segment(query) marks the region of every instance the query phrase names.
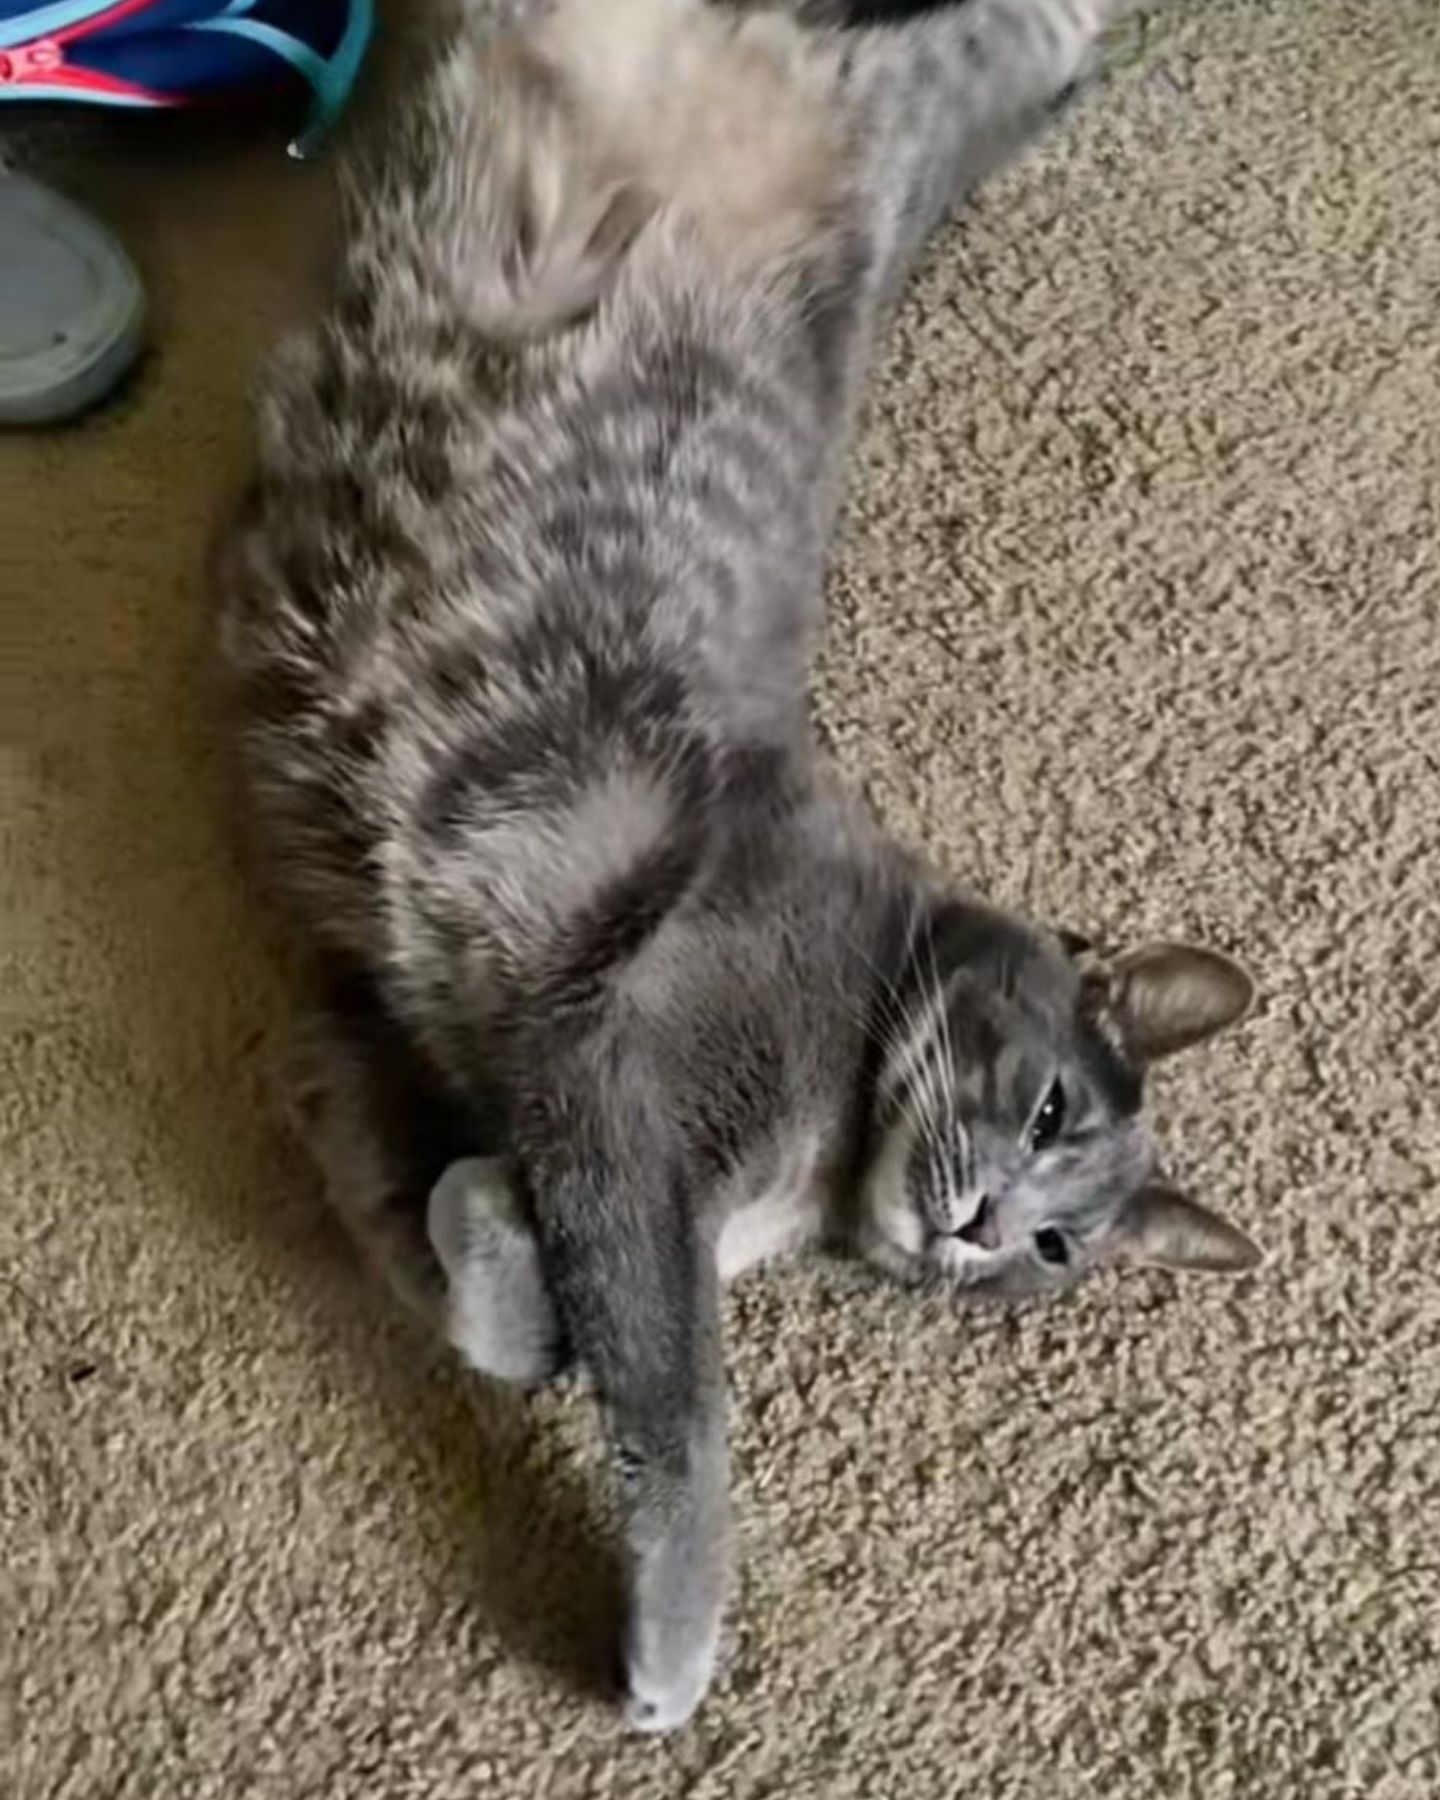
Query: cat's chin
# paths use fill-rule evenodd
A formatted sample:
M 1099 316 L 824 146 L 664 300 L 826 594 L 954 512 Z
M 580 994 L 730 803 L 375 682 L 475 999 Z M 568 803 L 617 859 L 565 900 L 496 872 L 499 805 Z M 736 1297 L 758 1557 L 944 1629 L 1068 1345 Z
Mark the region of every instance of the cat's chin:
M 928 1267 L 952 1285 L 970 1286 L 984 1281 L 998 1271 L 1004 1260 L 1001 1254 L 954 1235 L 935 1234 L 927 1242 L 925 1258 Z
M 881 1229 L 873 1218 L 856 1245 L 865 1260 L 905 1286 L 920 1287 L 938 1282 L 946 1288 L 982 1289 L 1000 1273 L 1007 1260 L 1002 1253 L 985 1249 L 961 1238 L 939 1234 L 925 1234 L 919 1226 L 896 1234 Z

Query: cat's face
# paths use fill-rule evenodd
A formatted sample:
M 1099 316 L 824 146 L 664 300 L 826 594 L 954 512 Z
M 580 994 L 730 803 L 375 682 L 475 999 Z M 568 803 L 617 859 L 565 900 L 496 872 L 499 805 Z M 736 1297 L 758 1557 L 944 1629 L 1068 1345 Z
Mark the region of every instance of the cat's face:
M 1180 1267 L 1236 1271 L 1257 1261 L 1255 1248 L 1237 1229 L 1174 1190 L 1161 1176 L 1159 1154 L 1140 1116 L 1143 1069 L 1150 1060 L 1207 1038 L 1244 1014 L 1252 986 L 1238 966 L 1211 952 L 1170 945 L 1132 954 L 1105 970 L 1086 970 L 1057 942 L 1010 918 L 952 902 L 912 925 L 898 981 L 877 1000 L 876 1030 L 882 1044 L 874 1148 L 861 1191 L 861 1249 L 901 1277 L 938 1276 L 960 1287 L 1003 1296 L 1050 1291 L 1069 1284 L 1095 1264 L 1126 1257 Z

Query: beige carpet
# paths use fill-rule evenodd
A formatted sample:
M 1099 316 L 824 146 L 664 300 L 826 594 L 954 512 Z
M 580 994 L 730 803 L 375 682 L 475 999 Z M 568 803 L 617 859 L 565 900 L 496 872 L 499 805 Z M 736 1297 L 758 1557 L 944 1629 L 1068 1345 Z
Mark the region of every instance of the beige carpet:
M 1433 0 L 1213 0 L 1180 13 L 1111 95 L 948 237 L 905 312 L 860 459 L 823 704 L 842 753 L 899 823 L 998 894 L 1114 935 L 1194 931 L 1246 954 L 1265 987 L 1255 1022 L 1159 1093 L 1188 1173 L 1266 1242 L 1269 1265 L 1233 1289 L 1134 1276 L 1022 1321 L 960 1321 L 824 1270 L 757 1277 L 734 1296 L 736 1459 L 745 1569 L 725 1679 L 696 1726 L 671 1743 L 627 1741 L 592 1688 L 609 1597 L 594 1434 L 582 1400 L 516 1406 L 454 1376 L 361 1283 L 303 1165 L 268 1119 L 264 1074 L 284 1010 L 280 977 L 223 853 L 198 665 L 204 636 L 196 568 L 216 500 L 246 459 L 245 397 L 256 357 L 300 294 L 324 192 L 272 148 L 113 158 L 89 183 L 142 258 L 162 313 L 161 353 L 126 403 L 79 434 L 0 440 L 0 790 L 3 794 L 0 1128 L 0 1793 L 14 1800 L 356 1800 L 626 1796 L 1104 1800 L 1431 1800 L 1440 1789 L 1440 1142 L 1436 980 L 1440 965 L 1440 9 Z

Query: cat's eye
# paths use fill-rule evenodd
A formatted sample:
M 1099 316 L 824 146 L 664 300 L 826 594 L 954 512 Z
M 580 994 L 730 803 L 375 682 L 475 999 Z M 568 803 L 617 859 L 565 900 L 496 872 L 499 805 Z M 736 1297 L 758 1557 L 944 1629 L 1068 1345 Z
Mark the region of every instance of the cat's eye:
M 1069 1248 L 1062 1233 L 1052 1228 L 1045 1228 L 1036 1232 L 1033 1239 L 1036 1252 L 1042 1261 L 1051 1266 L 1062 1267 L 1069 1262 Z
M 1030 1146 L 1033 1151 L 1041 1151 L 1054 1144 L 1059 1137 L 1064 1125 L 1066 1113 L 1066 1105 L 1063 1087 L 1058 1079 L 1052 1084 L 1032 1123 L 1030 1133 Z

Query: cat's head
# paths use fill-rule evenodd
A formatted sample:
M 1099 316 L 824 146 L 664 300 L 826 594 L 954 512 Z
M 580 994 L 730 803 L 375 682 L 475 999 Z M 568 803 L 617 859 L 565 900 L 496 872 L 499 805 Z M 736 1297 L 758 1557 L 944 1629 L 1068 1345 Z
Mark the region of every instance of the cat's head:
M 1204 1041 L 1244 1016 L 1253 995 L 1252 981 L 1233 961 L 1212 951 L 1168 943 L 1138 950 L 1107 964 L 1085 961 L 1082 948 L 980 906 L 950 900 L 908 920 L 895 980 L 876 994 L 873 1023 L 879 1047 L 874 1129 L 859 1192 L 861 1249 L 902 1277 L 939 1276 L 959 1287 L 1002 1296 L 1055 1291 L 1098 1264 L 1126 1260 L 1217 1272 L 1239 1272 L 1260 1260 L 1244 1233 L 1175 1188 L 1163 1175 L 1159 1152 L 1141 1117 L 1143 1077 L 1150 1062 Z

